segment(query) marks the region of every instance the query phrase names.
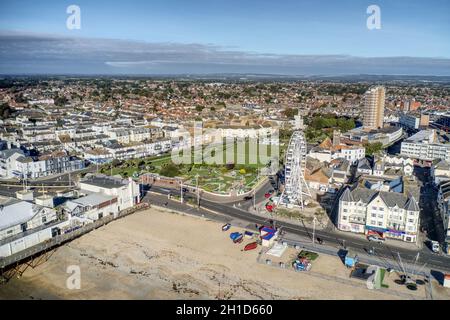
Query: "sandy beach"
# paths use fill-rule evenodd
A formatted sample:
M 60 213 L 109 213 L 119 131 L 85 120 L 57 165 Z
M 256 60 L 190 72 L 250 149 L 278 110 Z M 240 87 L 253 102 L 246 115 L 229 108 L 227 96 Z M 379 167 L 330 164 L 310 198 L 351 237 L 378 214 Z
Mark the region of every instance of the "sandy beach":
M 7 284 L 0 286 L 0 299 L 218 299 L 398 299 L 402 297 L 392 292 L 371 291 L 361 286 L 354 285 L 350 279 L 348 285 L 343 281 L 338 282 L 312 275 L 274 268 L 255 262 L 259 251 L 242 252 L 243 244 L 239 245 L 233 244 L 229 238 L 229 232 L 222 232 L 220 224 L 198 218 L 160 211 L 156 209 L 150 209 L 129 216 L 96 230 L 57 249 L 48 261 L 33 269 L 28 269 L 20 279 L 11 279 Z M 80 266 L 81 275 L 81 288 L 77 290 L 69 290 L 66 285 L 66 280 L 71 275 L 67 273 L 67 267 L 73 265 Z M 336 257 L 324 257 L 329 272 L 344 273 L 345 268 Z

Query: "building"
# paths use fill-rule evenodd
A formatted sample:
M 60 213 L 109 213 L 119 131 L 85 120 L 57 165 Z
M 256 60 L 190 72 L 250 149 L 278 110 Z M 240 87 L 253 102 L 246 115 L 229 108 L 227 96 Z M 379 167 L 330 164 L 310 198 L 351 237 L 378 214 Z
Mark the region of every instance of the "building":
M 450 115 L 441 115 L 434 123 L 440 128 L 441 128 L 446 131 L 450 131 Z
M 430 173 L 434 183 L 437 187 L 442 181 L 449 181 L 450 179 L 450 163 L 446 160 L 442 160 L 438 159 L 434 161 L 433 160 L 433 165 L 431 166 Z
M 363 127 L 359 127 L 351 130 L 343 134 L 344 140 L 341 136 L 341 141 L 345 141 L 347 144 L 352 143 L 352 144 L 357 143 L 371 143 L 381 143 L 385 147 L 393 144 L 399 140 L 403 137 L 403 128 L 398 126 L 387 126 L 380 129 L 367 129 Z
M 420 128 L 424 128 L 428 127 L 429 123 L 429 115 L 423 114 L 417 115 L 404 113 L 400 115 L 399 121 L 399 125 L 408 130 L 419 130 Z
M 107 196 L 113 196 L 117 198 L 117 210 L 120 211 L 134 206 L 140 202 L 140 186 L 130 178 L 128 179 L 124 179 L 102 175 L 92 175 L 80 181 L 80 185 L 81 193 L 87 194 L 96 193 L 100 193 Z
M 412 176 L 414 169 L 414 160 L 410 158 L 405 156 L 384 155 L 380 157 L 376 156 L 374 170 L 373 174 L 383 176 Z M 380 164 L 378 168 L 376 164 Z
M 370 189 L 359 186 L 354 189 L 346 188 L 339 199 L 338 222 L 338 230 L 347 231 L 357 233 L 363 233 L 367 235 L 374 234 L 378 236 L 402 240 L 408 242 L 416 242 L 418 233 L 420 208 L 414 196 L 396 192 L 379 191 L 378 189 Z
M 18 149 L 11 149 L 0 151 L 0 177 L 11 178 L 21 178 L 33 179 L 83 169 L 85 166 L 84 160 L 69 156 L 64 152 L 55 152 L 37 157 L 26 156 L 22 150 Z
M 430 164 L 432 160 L 439 159 L 449 159 L 450 155 L 450 144 L 439 143 L 438 137 L 435 130 L 422 130 L 407 139 L 401 143 L 401 154 L 420 161 Z
M 70 200 L 64 203 L 62 207 L 65 213 L 68 214 L 69 218 L 77 217 L 88 223 L 95 221 L 109 215 L 116 217 L 119 211 L 117 197 L 100 193 L 92 193 L 74 200 Z
M 361 175 L 369 175 L 373 174 L 373 167 L 371 163 L 367 158 L 362 158 L 364 159 L 359 160 L 357 166 L 357 173 Z
M 342 158 L 347 160 L 351 163 L 355 163 L 359 160 L 365 158 L 365 148 L 361 146 L 350 146 L 340 143 L 340 139 L 335 134 L 334 137 L 333 142 L 328 138 L 323 141 L 320 145 L 311 149 L 308 156 L 314 159 L 316 159 L 322 162 L 330 162 L 335 159 Z
M 364 106 L 364 113 L 363 126 L 368 129 L 378 129 L 383 127 L 384 114 L 385 102 L 385 88 L 381 86 L 377 86 L 372 88 L 367 91 L 365 95 Z
M 443 227 L 445 236 L 445 240 L 447 248 L 449 248 L 450 242 L 450 181 L 442 181 L 439 185 L 438 198 L 437 196 L 438 207 L 440 211 L 443 224 Z
M 0 257 L 6 257 L 19 252 L 43 242 L 55 236 L 59 233 L 58 229 L 68 221 L 58 220 L 57 212 L 53 209 L 38 205 L 31 202 L 10 198 L 0 197 Z
M 420 123 L 420 117 L 410 114 L 401 114 L 399 120 L 399 126 L 400 124 L 403 128 L 412 130 L 417 129 L 419 129 Z

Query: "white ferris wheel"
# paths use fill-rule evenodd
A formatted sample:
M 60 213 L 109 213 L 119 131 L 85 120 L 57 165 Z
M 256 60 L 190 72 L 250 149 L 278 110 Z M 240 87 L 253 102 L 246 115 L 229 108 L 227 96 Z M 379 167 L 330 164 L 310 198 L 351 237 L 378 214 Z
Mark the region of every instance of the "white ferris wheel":
M 304 177 L 306 162 L 306 141 L 302 131 L 294 131 L 290 139 L 285 159 L 285 187 L 280 200 L 286 204 L 297 205 L 303 209 L 304 205 L 304 196 L 311 197 L 310 191 Z

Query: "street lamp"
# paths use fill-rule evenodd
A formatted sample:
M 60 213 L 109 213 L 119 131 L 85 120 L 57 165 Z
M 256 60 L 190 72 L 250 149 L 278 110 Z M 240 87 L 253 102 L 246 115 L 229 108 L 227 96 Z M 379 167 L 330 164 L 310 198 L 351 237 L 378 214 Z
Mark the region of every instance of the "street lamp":
M 197 204 L 199 210 L 200 207 L 200 199 L 199 184 L 199 176 L 197 173 L 196 177 L 196 181 L 197 197 Z
M 180 193 L 181 193 L 180 198 L 182 204 L 183 202 L 183 180 L 181 180 L 181 184 Z
M 314 245 L 315 241 L 315 234 L 316 222 L 316 218 L 314 215 L 313 222 L 313 235 L 312 239 L 313 237 L 312 242 Z

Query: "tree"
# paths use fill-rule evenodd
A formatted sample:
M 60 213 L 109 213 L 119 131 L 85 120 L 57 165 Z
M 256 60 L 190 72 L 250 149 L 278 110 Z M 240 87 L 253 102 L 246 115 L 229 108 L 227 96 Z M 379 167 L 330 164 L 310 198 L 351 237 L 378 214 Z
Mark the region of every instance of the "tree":
M 203 106 L 199 105 L 198 104 L 195 108 L 197 112 L 202 112 L 204 108 Z
M 112 165 L 113 167 L 117 167 L 117 166 L 121 165 L 122 162 L 121 161 L 117 159 L 113 159 L 112 161 Z
M 366 143 L 364 146 L 366 150 L 366 155 L 372 156 L 373 155 L 379 152 L 383 149 L 383 145 L 381 142 L 377 142 L 375 143 Z
M 12 113 L 12 110 L 8 103 L 2 103 L 4 104 L 0 104 L 0 119 L 5 119 L 9 118 Z
M 283 111 L 283 113 L 287 118 L 291 119 L 295 118 L 293 117 L 298 114 L 298 109 L 294 109 L 289 107 L 287 108 Z
M 64 96 L 59 96 L 54 99 L 54 104 L 57 106 L 64 106 L 68 101 L 66 97 Z
M 161 176 L 172 177 L 178 176 L 180 173 L 179 167 L 172 163 L 170 163 L 165 165 L 164 165 L 159 172 Z

